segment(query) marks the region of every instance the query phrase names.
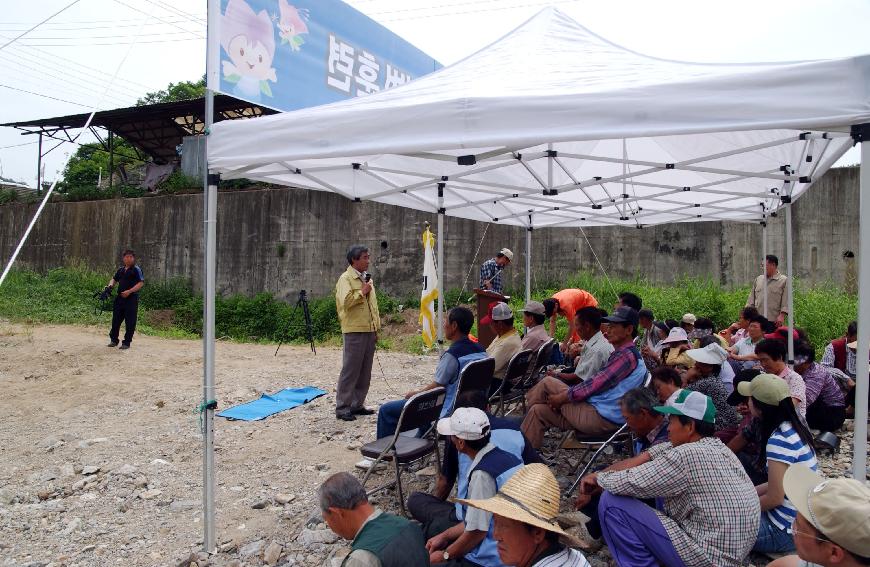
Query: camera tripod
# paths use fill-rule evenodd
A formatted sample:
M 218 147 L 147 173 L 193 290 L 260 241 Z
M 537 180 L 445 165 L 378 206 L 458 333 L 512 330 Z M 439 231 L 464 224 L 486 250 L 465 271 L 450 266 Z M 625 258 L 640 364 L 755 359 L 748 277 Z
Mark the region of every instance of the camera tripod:
M 306 290 L 302 289 L 300 292 L 297 301 L 291 314 L 291 320 L 300 306 L 301 306 L 306 330 L 306 336 L 310 344 L 311 350 L 316 356 L 316 349 L 314 340 L 313 327 Z M 282 338 L 275 352 L 275 357 L 283 343 L 284 338 Z M 286 331 L 284 335 L 286 337 Z

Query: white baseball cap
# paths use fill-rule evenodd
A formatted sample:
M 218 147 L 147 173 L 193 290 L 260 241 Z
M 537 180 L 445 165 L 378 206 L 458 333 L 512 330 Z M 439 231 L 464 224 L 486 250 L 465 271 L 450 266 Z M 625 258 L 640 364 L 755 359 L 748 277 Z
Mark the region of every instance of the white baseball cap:
M 509 261 L 512 261 L 514 253 L 510 249 L 506 248 L 502 248 L 499 253 L 500 254 L 508 258 Z
M 685 353 L 694 360 L 698 362 L 714 365 L 721 365 L 728 359 L 728 352 L 718 344 L 712 343 L 705 347 L 697 349 L 690 349 Z
M 439 419 L 437 426 L 437 432 L 442 435 L 449 436 L 455 436 L 461 439 L 473 441 L 484 438 L 490 432 L 490 424 L 487 415 L 481 410 L 477 408 L 467 407 L 462 407 L 455 410 L 451 416 Z

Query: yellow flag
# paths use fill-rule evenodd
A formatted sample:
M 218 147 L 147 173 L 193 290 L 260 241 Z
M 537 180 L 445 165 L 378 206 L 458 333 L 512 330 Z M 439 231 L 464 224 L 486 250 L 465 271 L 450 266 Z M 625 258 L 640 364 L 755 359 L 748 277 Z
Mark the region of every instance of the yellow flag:
M 435 237 L 427 228 L 423 231 L 422 239 L 424 251 L 423 282 L 420 305 L 420 323 L 422 327 L 422 339 L 427 348 L 431 348 L 435 342 L 437 335 L 435 308 L 435 300 L 438 296 L 438 277 L 434 253 Z

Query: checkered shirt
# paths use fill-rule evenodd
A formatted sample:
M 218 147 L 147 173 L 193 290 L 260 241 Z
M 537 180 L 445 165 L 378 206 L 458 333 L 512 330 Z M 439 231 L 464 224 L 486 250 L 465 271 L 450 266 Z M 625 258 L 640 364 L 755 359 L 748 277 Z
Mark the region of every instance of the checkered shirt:
M 484 280 L 490 280 L 490 289 L 497 293 L 502 293 L 502 288 L 501 271 L 498 266 L 495 258 L 491 258 L 482 264 L 480 270 L 480 287 L 484 289 Z
M 756 490 L 735 455 L 717 439 L 712 437 L 674 447 L 668 442 L 648 448 L 651 460 L 645 464 L 622 471 L 598 473 L 598 485 L 615 494 L 643 498 L 662 497 L 663 511 L 656 511 L 678 554 L 687 567 L 734 566 L 741 565 L 755 542 L 760 519 L 760 505 Z

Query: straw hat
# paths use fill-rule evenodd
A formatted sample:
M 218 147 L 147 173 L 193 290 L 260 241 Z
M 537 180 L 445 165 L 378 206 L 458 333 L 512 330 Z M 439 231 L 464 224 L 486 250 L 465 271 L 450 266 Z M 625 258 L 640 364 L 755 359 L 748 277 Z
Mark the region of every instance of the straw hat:
M 567 538 L 572 538 L 556 523 L 560 502 L 560 492 L 558 482 L 548 467 L 540 463 L 533 463 L 523 467 L 511 477 L 494 497 L 483 500 L 456 499 L 457 502 L 504 517 L 557 533 Z

